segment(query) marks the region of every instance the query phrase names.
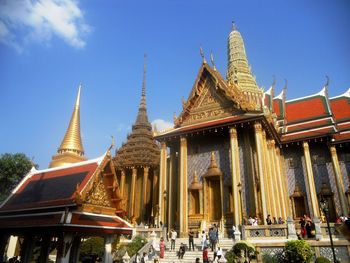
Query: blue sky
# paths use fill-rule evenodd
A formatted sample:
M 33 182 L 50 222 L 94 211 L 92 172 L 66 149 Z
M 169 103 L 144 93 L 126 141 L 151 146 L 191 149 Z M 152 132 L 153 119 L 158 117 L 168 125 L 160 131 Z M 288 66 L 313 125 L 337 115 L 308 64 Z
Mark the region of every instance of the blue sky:
M 23 152 L 29 156 L 42 168 L 46 168 L 63 137 L 71 115 L 79 81 L 83 83 L 81 99 L 81 127 L 86 157 L 91 158 L 99 156 L 107 149 L 111 142 L 110 136 L 114 134 L 118 146 L 124 141 L 136 116 L 141 90 L 144 52 L 148 54 L 147 77 L 147 99 L 149 119 L 153 121 L 159 119 L 171 123 L 173 114 L 181 111 L 181 97 L 188 95 L 195 79 L 201 63 L 199 48 L 202 45 L 208 61 L 210 52 L 213 51 L 217 67 L 224 76 L 227 62 L 227 38 L 234 20 L 245 41 L 249 62 L 260 86 L 269 87 L 275 74 L 277 80 L 276 95 L 284 86 L 284 78 L 288 79 L 287 99 L 309 95 L 318 92 L 326 82 L 325 75 L 330 77 L 329 96 L 335 96 L 345 92 L 350 86 L 350 5 L 348 1 L 268 1 L 187 1 L 183 0 L 161 1 L 106 1 L 42 0 L 38 1 L 22 0 L 0 1 L 0 153 L 11 152 Z

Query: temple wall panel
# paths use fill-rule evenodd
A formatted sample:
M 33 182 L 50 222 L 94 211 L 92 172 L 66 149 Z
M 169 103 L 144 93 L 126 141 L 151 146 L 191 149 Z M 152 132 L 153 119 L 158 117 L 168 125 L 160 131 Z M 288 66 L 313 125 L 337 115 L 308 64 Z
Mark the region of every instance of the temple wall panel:
M 350 186 L 350 182 L 349 178 L 350 174 L 350 151 L 345 149 L 345 147 L 341 147 L 343 148 L 337 148 L 338 154 L 339 163 L 342 175 L 343 183 L 344 181 L 344 187 L 346 191 Z
M 334 195 L 334 201 L 337 214 L 341 214 L 340 201 L 338 197 L 334 171 L 328 147 L 324 144 L 312 144 L 310 148 L 310 153 L 312 162 L 316 191 L 317 195 L 321 192 L 321 188 L 323 183 L 327 185 L 330 189 Z
M 231 181 L 230 167 L 229 148 L 229 138 L 216 136 L 209 139 L 188 139 L 188 160 L 187 158 L 188 166 L 188 186 L 192 183 L 193 179 L 194 172 L 196 171 L 198 176 L 198 180 L 202 182 L 202 177 L 206 172 L 209 166 L 211 157 L 211 153 L 213 150 L 218 165 L 224 175 L 224 185 L 230 185 Z
M 288 196 L 290 196 L 295 192 L 296 183 L 299 183 L 299 187 L 305 198 L 307 198 L 307 190 L 306 183 L 304 175 L 306 174 L 305 161 L 303 154 L 302 146 L 291 146 L 283 148 L 283 153 L 285 162 L 284 168 L 285 166 L 289 191 Z M 308 204 L 309 208 L 310 206 L 309 202 Z

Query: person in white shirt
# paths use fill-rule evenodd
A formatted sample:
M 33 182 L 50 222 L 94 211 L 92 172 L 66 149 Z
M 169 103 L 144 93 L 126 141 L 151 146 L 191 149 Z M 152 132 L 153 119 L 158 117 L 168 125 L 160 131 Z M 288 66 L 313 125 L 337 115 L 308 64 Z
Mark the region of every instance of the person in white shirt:
M 171 250 L 175 250 L 175 244 L 177 236 L 177 232 L 173 229 L 171 231 Z
M 256 217 L 255 216 L 254 221 L 252 225 L 254 226 L 258 226 L 258 218 Z
M 206 234 L 204 230 L 203 229 L 201 236 L 202 251 L 203 251 L 206 241 Z
M 216 254 L 216 255 L 218 259 L 218 260 L 222 257 L 223 253 L 222 249 L 220 248 L 222 247 L 218 247 Z
M 249 215 L 248 224 L 249 225 L 253 225 L 254 221 L 254 219 L 250 216 Z

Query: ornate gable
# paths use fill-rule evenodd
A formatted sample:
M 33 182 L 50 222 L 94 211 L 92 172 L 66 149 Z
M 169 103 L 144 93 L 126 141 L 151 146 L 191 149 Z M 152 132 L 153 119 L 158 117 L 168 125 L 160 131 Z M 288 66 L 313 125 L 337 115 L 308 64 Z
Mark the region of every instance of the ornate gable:
M 118 183 L 116 179 L 114 167 L 109 155 L 101 164 L 99 168 L 88 183 L 85 189 L 78 195 L 79 201 L 82 205 L 82 210 L 86 212 L 101 213 L 109 213 L 114 215 L 123 212 L 121 206 L 123 201 L 121 197 Z
M 242 95 L 238 87 L 228 87 L 225 81 L 218 72 L 213 70 L 205 63 L 203 63 L 196 80 L 189 97 L 187 101 L 183 101 L 183 110 L 179 117 L 175 121 L 175 126 L 183 126 L 207 121 L 244 113 L 241 106 Z

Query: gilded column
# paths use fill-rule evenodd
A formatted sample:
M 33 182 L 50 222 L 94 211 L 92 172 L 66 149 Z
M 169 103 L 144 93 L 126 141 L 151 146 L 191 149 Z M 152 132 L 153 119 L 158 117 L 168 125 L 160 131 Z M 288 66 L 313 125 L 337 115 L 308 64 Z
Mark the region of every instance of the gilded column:
M 147 187 L 149 171 L 149 167 L 144 167 L 143 170 L 143 179 L 142 202 L 143 206 L 142 211 L 142 218 L 145 219 L 145 213 L 147 212 L 146 208 L 147 204 Z
M 266 133 L 263 129 L 262 134 L 263 141 L 262 139 L 263 145 L 263 155 L 264 171 L 265 171 L 263 175 L 264 176 L 265 188 L 266 202 L 267 210 L 267 214 L 272 214 L 274 213 L 273 208 L 274 207 L 273 202 L 273 194 L 271 190 L 271 173 L 269 157 L 266 138 Z M 263 220 L 267 219 L 265 217 Z
M 124 198 L 124 194 L 125 182 L 125 171 L 123 168 L 121 171 L 121 175 L 120 190 L 122 198 Z
M 180 224 L 180 236 L 185 238 L 187 231 L 188 212 L 187 207 L 188 200 L 187 193 L 187 140 L 185 137 L 181 137 L 180 142 L 180 218 L 179 216 Z
M 236 128 L 232 127 L 231 129 L 230 127 L 230 138 L 231 168 L 232 186 L 233 208 L 233 222 L 235 226 L 238 226 L 241 222 L 242 215 L 241 215 L 239 192 L 238 186 L 240 183 L 240 170 L 239 153 L 237 136 L 237 132 Z
M 280 188 L 281 184 L 279 180 L 278 179 L 278 174 L 276 173 L 275 154 L 275 142 L 274 140 L 270 140 L 268 143 L 269 149 L 269 158 L 271 169 L 271 175 L 273 179 L 273 185 L 272 189 L 274 193 L 275 200 L 274 205 L 276 208 L 276 213 L 274 216 L 277 218 L 281 216 L 282 215 L 281 208 L 281 193 Z
M 158 200 L 160 210 L 159 213 L 159 221 L 162 221 L 164 224 L 165 212 L 165 206 L 164 197 L 166 181 L 167 167 L 167 147 L 165 142 L 161 142 L 160 162 L 160 167 L 159 186 L 159 198 L 158 196 L 159 202 Z
M 266 221 L 264 220 L 267 216 L 266 198 L 265 193 L 264 171 L 263 154 L 263 146 L 262 139 L 263 141 L 262 134 L 262 128 L 261 124 L 257 122 L 257 123 L 254 124 L 255 134 L 256 147 L 258 163 L 258 172 L 260 183 L 261 204 L 262 208 L 262 215 L 264 224 L 266 224 Z
M 203 218 L 204 222 L 208 221 L 209 220 L 208 205 L 208 190 L 206 178 L 203 178 Z
M 132 180 L 131 184 L 130 201 L 130 214 L 132 218 L 134 215 L 135 198 L 135 190 L 136 184 L 137 170 L 136 168 L 132 168 Z
M 306 172 L 310 198 L 311 205 L 311 209 L 312 217 L 316 217 L 319 218 L 319 207 L 318 202 L 315 185 L 311 159 L 310 155 L 309 146 L 308 142 L 304 141 L 303 144 L 304 154 L 306 166 Z
M 285 204 L 286 197 L 284 196 L 289 194 L 288 193 L 285 189 L 284 186 L 283 178 L 284 179 L 283 173 L 281 173 L 279 158 L 279 150 L 278 148 L 274 146 L 273 151 L 273 155 L 272 157 L 275 169 L 275 173 L 277 184 L 277 186 L 276 186 L 279 192 L 279 197 L 278 199 L 280 203 L 280 212 L 279 217 L 280 215 L 283 219 L 287 219 L 286 206 L 286 202 Z
M 176 158 L 174 149 L 171 148 L 170 153 L 170 159 L 169 172 L 168 191 L 167 199 L 168 205 L 168 228 L 170 229 L 173 225 L 173 216 L 175 209 L 175 207 L 173 207 L 173 191 L 174 193 L 173 186 L 174 168 L 174 164 L 175 158 Z
M 342 214 L 345 216 L 348 215 L 348 206 L 346 200 L 344 185 L 341 172 L 337 154 L 336 147 L 333 145 L 329 147 L 331 155 L 333 167 L 334 168 L 336 185 L 338 193 L 338 196 L 340 201 Z

